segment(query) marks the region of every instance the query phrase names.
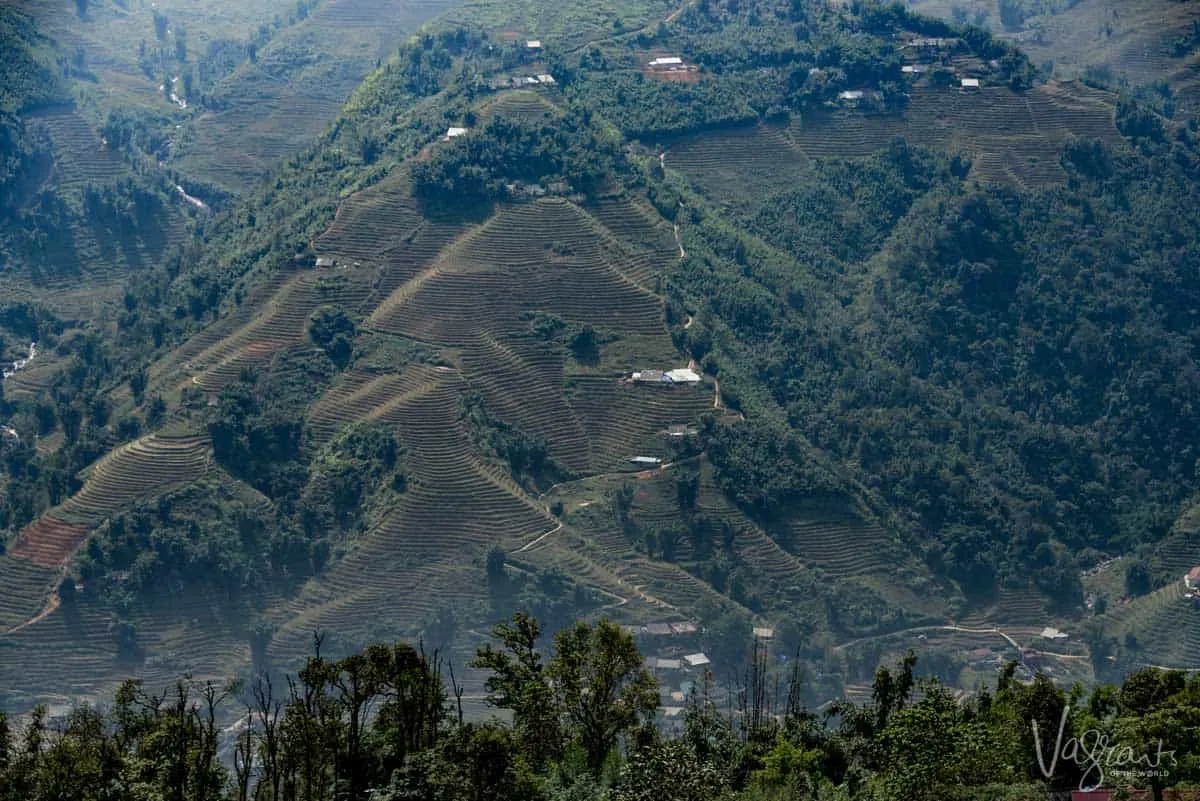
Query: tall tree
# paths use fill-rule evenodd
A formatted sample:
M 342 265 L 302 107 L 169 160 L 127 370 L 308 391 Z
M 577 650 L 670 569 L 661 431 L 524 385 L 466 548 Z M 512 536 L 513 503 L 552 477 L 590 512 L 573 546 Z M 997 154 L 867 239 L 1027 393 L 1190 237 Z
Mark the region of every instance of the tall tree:
M 571 731 L 584 750 L 589 768 L 594 775 L 599 775 L 608 756 L 620 739 L 639 731 L 648 731 L 659 702 L 656 680 L 645 667 L 632 636 L 610 621 L 602 620 L 593 626 L 583 621 L 557 634 L 555 653 L 547 671 Z
M 560 708 L 537 646 L 541 631 L 537 620 L 522 611 L 514 614 L 511 621 L 499 624 L 493 630 L 493 636 L 504 646 L 500 651 L 488 644 L 479 649 L 471 666 L 492 671 L 486 682 L 489 705 L 513 711 L 514 725 L 524 753 L 530 764 L 539 769 L 559 754 L 562 733 L 559 723 Z

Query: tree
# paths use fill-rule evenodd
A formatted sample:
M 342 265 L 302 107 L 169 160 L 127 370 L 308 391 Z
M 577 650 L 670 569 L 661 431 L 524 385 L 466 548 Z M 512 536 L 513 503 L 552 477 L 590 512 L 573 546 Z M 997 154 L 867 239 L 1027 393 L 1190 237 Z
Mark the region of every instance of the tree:
M 609 754 L 621 739 L 649 726 L 659 702 L 656 681 L 646 668 L 631 635 L 606 618 L 593 626 L 582 621 L 556 635 L 555 653 L 547 671 L 553 682 L 558 704 L 562 707 L 570 730 L 585 752 L 588 766 L 594 775 L 599 775 Z
M 357 333 L 357 328 L 354 322 L 342 309 L 331 306 L 321 306 L 311 314 L 309 321 L 308 332 L 313 342 L 324 349 L 334 363 L 340 367 L 345 367 L 349 361 L 353 351 L 353 339 Z
M 1024 23 L 1025 17 L 1025 10 L 1022 0 L 999 0 L 999 13 L 1001 22 L 1004 27 L 1009 30 L 1020 30 Z
M 166 37 L 168 28 L 168 18 L 156 10 L 151 13 L 153 13 L 153 20 L 156 36 L 159 41 L 164 41 Z
M 558 755 L 561 747 L 560 709 L 537 646 L 541 631 L 538 621 L 524 612 L 514 613 L 511 622 L 498 624 L 493 630 L 493 637 L 501 642 L 503 649 L 499 651 L 488 644 L 479 649 L 472 667 L 492 671 L 485 683 L 489 705 L 513 711 L 515 729 L 526 758 L 532 766 L 539 770 Z M 489 554 L 489 566 L 493 563 Z
M 654 742 L 633 752 L 622 771 L 621 777 L 612 794 L 613 801 L 707 801 L 719 797 L 727 782 L 718 765 L 711 761 L 700 759 L 687 743 L 679 741 Z
M 407 763 L 405 767 L 405 778 L 417 792 L 399 793 L 395 797 L 402 798 L 425 797 L 446 801 L 527 801 L 538 797 L 537 782 L 526 764 L 513 732 L 500 724 L 492 722 L 481 724 L 470 723 L 456 729 L 438 745 L 437 749 Z

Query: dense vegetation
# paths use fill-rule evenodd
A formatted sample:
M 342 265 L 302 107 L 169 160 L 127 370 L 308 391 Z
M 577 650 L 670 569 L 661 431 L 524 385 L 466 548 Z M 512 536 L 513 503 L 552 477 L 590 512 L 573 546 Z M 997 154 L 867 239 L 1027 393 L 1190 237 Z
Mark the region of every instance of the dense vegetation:
M 1078 562 L 1096 551 L 1121 552 L 1161 538 L 1196 485 L 1190 378 L 1195 369 L 1195 327 L 1187 321 L 1194 299 L 1185 281 L 1200 232 L 1186 210 L 1196 204 L 1196 140 L 1185 131 L 1172 143 L 1157 129 L 1137 139 L 1140 152 L 1116 151 L 1100 143 L 1082 142 L 1064 154 L 1070 185 L 1038 195 L 963 184 L 961 167 L 900 144 L 864 165 L 823 164 L 813 185 L 771 197 L 736 219 L 741 232 L 696 211 L 695 259 L 677 272 L 679 288 L 711 313 L 710 324 L 731 334 L 714 366 L 740 372 L 739 392 L 766 392 L 805 437 L 937 541 L 924 546 L 930 563 L 976 594 L 1026 577 L 1068 609 L 1079 603 Z M 782 464 L 762 447 L 722 469 L 741 476 L 755 464 Z M 864 267 L 886 241 L 887 256 L 881 271 Z M 754 423 L 741 436 L 775 446 L 778 435 L 757 435 Z
M 1043 678 L 1026 685 L 1012 679 L 1013 664 L 974 698 L 959 701 L 935 679 L 919 679 L 913 656 L 875 674 L 872 700 L 860 706 L 845 701 L 816 714 L 799 703 L 801 676 L 793 673 L 784 693 L 769 689 L 765 653 L 757 651 L 736 705 L 722 715 L 705 679 L 687 701 L 680 727 L 669 733 L 654 727 L 658 690 L 631 637 L 609 621 L 569 627 L 546 650 L 537 621 L 520 613 L 493 631 L 495 642 L 479 649 L 473 664 L 487 672 L 488 703 L 509 717 L 468 723 L 462 717 L 462 691 L 441 654 L 403 644 L 377 644 L 337 660 L 322 653 L 321 639 L 304 667 L 283 686 L 262 673 L 247 685 L 218 686 L 184 679 L 159 694 L 131 680 L 122 686 L 109 708 L 78 707 L 56 722 L 40 708 L 23 727 L 0 718 L 0 798 L 146 801 L 376 799 L 491 801 L 547 799 L 707 801 L 711 799 L 1028 799 L 1044 797 L 1047 789 L 1066 790 L 1114 781 L 1151 789 L 1157 801 L 1166 787 L 1184 787 L 1199 780 L 1200 680 L 1150 669 L 1129 676 L 1122 684 L 1068 695 Z M 1076 736 L 1094 750 L 1086 757 L 1069 749 Z M 223 730 L 221 722 L 231 712 L 239 716 L 236 726 Z M 1136 764 L 1130 777 L 1114 778 Z
M 499 117 L 491 119 L 477 132 L 458 137 L 427 160 L 418 163 L 413 170 L 415 194 L 438 211 L 472 209 L 486 203 L 518 194 L 522 185 L 562 184 L 564 190 L 588 194 L 598 190 L 612 174 L 622 169 L 623 156 L 615 143 L 601 138 L 587 116 L 568 115 L 540 125 L 535 125 Z

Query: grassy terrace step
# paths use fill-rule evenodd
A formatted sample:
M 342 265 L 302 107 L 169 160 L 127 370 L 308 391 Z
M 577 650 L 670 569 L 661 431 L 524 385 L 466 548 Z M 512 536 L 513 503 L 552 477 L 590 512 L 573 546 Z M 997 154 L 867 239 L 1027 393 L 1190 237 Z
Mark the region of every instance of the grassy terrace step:
M 798 520 L 787 526 L 788 549 L 803 560 L 836 576 L 851 576 L 869 573 L 885 573 L 895 565 L 896 549 L 886 531 L 879 526 L 852 519 L 834 519 L 830 520 Z
M 39 613 L 58 578 L 58 571 L 37 565 L 28 559 L 8 554 L 0 556 L 0 634 L 24 622 Z
M 445 374 L 436 368 L 422 365 L 404 367 L 403 372 L 379 374 L 353 371 L 343 376 L 340 381 L 320 398 L 309 411 L 309 420 L 315 435 L 319 441 L 329 438 L 339 428 L 354 422 L 366 420 L 382 420 L 386 422 L 399 422 L 398 415 L 402 414 L 406 403 L 425 393 L 435 391 Z
M 55 516 L 65 521 L 95 525 L 140 499 L 173 487 L 185 485 L 199 479 L 211 466 L 209 442 L 206 436 L 193 434 L 151 434 L 114 451 L 88 469 L 83 488 L 57 509 Z
M 46 515 L 29 525 L 20 533 L 11 550 L 12 557 L 29 561 L 43 568 L 56 569 L 62 566 L 65 557 L 73 553 L 86 537 L 89 530 L 89 525 L 67 523 Z
M 216 392 L 236 379 L 243 370 L 264 364 L 285 348 L 305 342 L 309 315 L 321 305 L 333 305 L 351 309 L 357 308 L 371 293 L 370 279 L 364 270 L 305 270 L 284 283 L 276 293 L 262 304 L 259 315 L 228 335 L 183 362 L 183 370 L 192 374 L 184 384 L 198 386 L 209 392 Z
M 55 161 L 54 179 L 61 185 L 68 186 L 90 183 L 99 184 L 111 183 L 128 174 L 129 170 L 119 154 L 109 149 L 99 135 L 79 113 L 72 108 L 61 108 L 32 114 L 28 119 L 45 127 L 54 149 Z
M 501 92 L 497 98 L 483 109 L 481 116 L 484 121 L 497 116 L 520 120 L 530 123 L 549 122 L 561 115 L 561 111 L 540 92 L 529 90 L 512 90 Z

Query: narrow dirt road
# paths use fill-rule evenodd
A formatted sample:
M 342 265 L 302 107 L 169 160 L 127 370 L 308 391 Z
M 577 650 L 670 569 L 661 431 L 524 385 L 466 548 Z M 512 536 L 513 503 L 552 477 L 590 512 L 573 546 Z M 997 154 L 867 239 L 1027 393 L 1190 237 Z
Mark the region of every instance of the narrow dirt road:
M 515 553 L 521 553 L 530 549 L 550 536 L 556 533 L 562 529 L 564 524 L 560 521 L 556 527 L 544 533 L 528 543 L 519 548 Z
M 4 632 L 0 636 L 9 636 L 43 621 L 56 611 L 61 607 L 61 600 L 56 592 L 49 597 L 46 605 L 40 613 L 26 621 Z

